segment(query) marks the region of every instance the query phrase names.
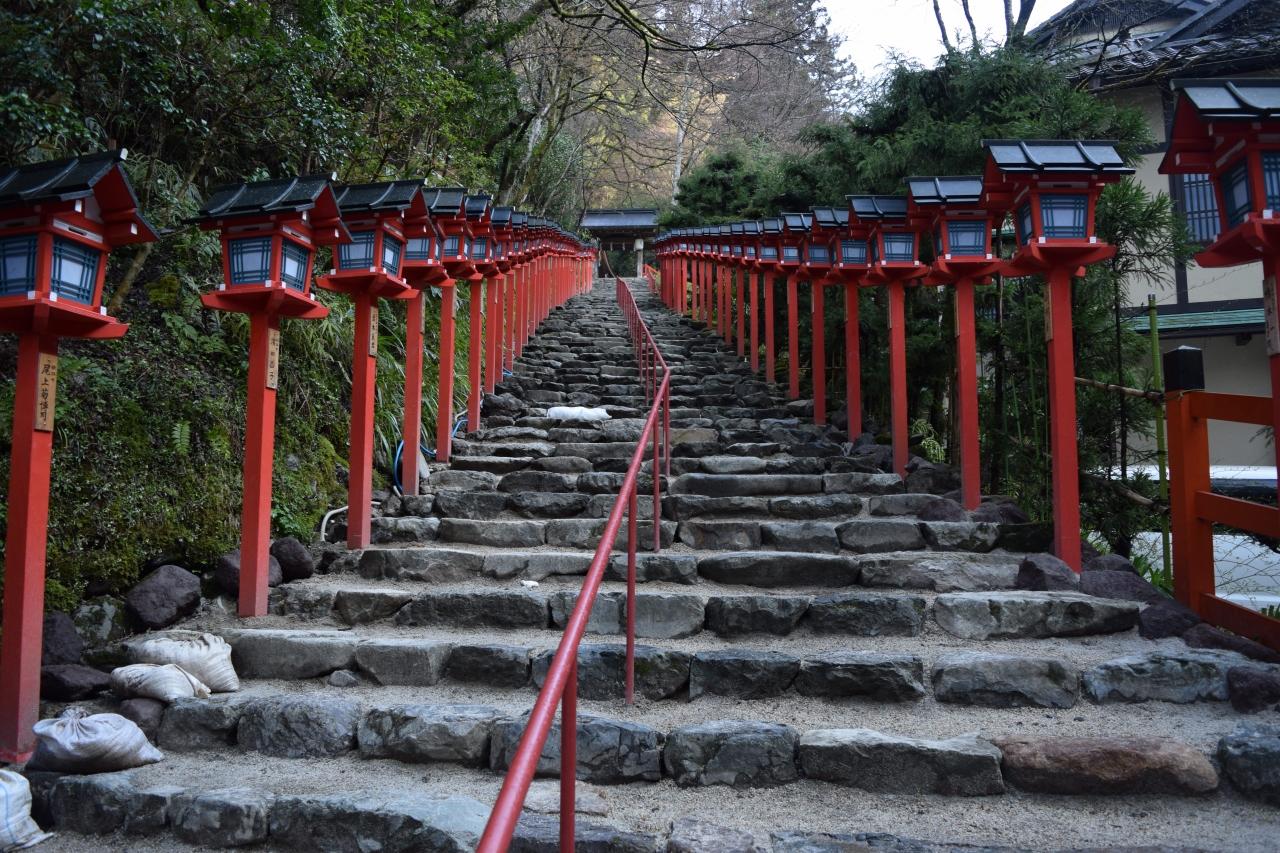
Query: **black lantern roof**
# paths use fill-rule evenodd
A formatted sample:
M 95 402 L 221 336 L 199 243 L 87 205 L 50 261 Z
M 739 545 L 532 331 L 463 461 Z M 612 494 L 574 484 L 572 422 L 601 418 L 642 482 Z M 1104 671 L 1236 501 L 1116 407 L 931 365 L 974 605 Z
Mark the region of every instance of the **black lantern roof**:
M 849 213 L 848 208 L 814 207 L 812 211 L 814 227 L 820 229 L 836 230 L 845 228 L 849 222 Z
M 435 192 L 435 197 L 430 199 L 429 209 L 432 216 L 457 216 L 461 214 L 463 203 L 466 193 L 465 188 L 438 188 L 428 191 L 428 193 Z
M 739 222 L 737 223 L 731 223 L 730 228 L 731 234 L 736 235 L 742 235 L 744 232 L 744 223 Z
M 204 222 L 218 219 L 310 210 L 329 187 L 336 174 L 311 175 L 275 180 L 231 184 L 216 188 L 191 222 Z
M 1236 79 L 1189 79 L 1173 81 L 1173 89 L 1181 92 L 1203 118 L 1215 120 L 1232 119 L 1255 120 L 1280 118 L 1280 78 L 1240 78 Z
M 491 217 L 491 221 L 494 227 L 499 228 L 505 228 L 511 226 L 513 222 L 514 211 L 512 207 L 508 206 L 495 206 L 492 210 Z
M 401 180 L 385 182 L 345 185 L 334 189 L 340 209 L 344 214 L 365 211 L 376 212 L 402 210 L 409 208 L 413 203 L 415 194 L 422 190 L 422 181 Z
M 492 197 L 485 194 L 467 195 L 464 200 L 464 209 L 467 219 L 472 220 L 482 220 L 490 211 L 490 204 Z
M 748 221 L 743 223 L 744 233 L 750 235 L 759 235 L 762 231 L 762 224 L 758 221 Z
M 859 220 L 890 220 L 905 219 L 907 212 L 907 200 L 905 196 L 880 195 L 849 195 L 847 199 L 852 210 Z
M 1052 173 L 1056 172 L 1087 173 L 1132 174 L 1134 170 L 1124 164 L 1112 141 L 1076 140 L 1015 140 L 983 140 L 982 144 L 988 151 L 996 167 L 1003 172 Z
M 809 232 L 813 218 L 812 213 L 798 212 L 783 212 L 782 218 L 787 231 Z
M 69 201 L 90 196 L 95 185 L 127 158 L 127 150 L 120 149 L 53 161 L 48 161 L 9 168 L 0 168 L 0 206 L 4 207 L 33 204 L 46 201 Z M 137 207 L 136 198 L 129 187 L 129 193 Z
M 712 232 L 721 235 L 730 235 L 732 232 L 732 225 L 720 225 Z
M 781 233 L 782 229 L 782 220 L 779 218 L 766 218 L 761 221 L 762 233 Z
M 526 228 L 528 224 L 529 216 L 527 213 L 520 211 L 513 211 L 512 215 L 511 224 L 513 228 Z
M 975 204 L 980 201 L 983 189 L 982 176 L 950 176 L 948 177 L 910 177 L 905 179 L 911 199 L 915 204 L 922 205 L 957 204 Z

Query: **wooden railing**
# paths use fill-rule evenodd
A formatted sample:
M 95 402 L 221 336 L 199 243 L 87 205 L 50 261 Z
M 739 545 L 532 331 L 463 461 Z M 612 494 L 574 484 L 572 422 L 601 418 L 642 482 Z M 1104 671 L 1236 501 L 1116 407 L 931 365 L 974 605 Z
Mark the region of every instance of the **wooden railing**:
M 570 853 L 574 850 L 576 789 L 577 673 L 578 650 L 625 515 L 627 522 L 627 548 L 626 643 L 624 697 L 629 705 L 634 696 L 635 602 L 639 477 L 650 443 L 652 454 L 654 552 L 661 548 L 661 481 L 670 468 L 670 372 L 624 280 L 616 279 L 618 302 L 624 316 L 640 368 L 641 382 L 650 410 L 581 589 L 478 846 L 479 853 L 501 853 L 507 849 L 519 820 L 526 796 L 551 727 L 557 703 L 561 708 L 560 793 L 560 852 Z

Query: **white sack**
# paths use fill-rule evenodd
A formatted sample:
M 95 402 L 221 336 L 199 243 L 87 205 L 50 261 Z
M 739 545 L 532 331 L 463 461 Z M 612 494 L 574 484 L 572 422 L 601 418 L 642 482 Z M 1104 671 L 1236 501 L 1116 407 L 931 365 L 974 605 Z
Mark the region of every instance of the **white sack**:
M 180 698 L 207 698 L 210 694 L 210 689 L 198 679 L 175 664 L 134 664 L 114 669 L 111 674 L 113 690 L 123 698 L 144 697 L 168 703 Z
M 553 419 L 587 421 L 600 421 L 609 420 L 610 416 L 604 408 L 594 408 L 578 406 L 553 406 L 547 412 L 546 417 Z
M 43 832 L 31 817 L 31 796 L 29 782 L 24 776 L 10 770 L 0 770 L 0 851 L 14 851 L 28 848 L 48 838 L 50 834 Z
M 34 769 L 49 770 L 72 773 L 96 773 L 123 770 L 163 760 L 163 754 L 153 746 L 135 723 L 117 714 L 104 713 L 86 716 L 83 710 L 71 707 L 58 718 L 38 721 L 33 728 L 38 740 L 30 766 Z
M 131 663 L 175 664 L 207 686 L 213 692 L 239 691 L 240 683 L 231 661 L 231 647 L 220 637 L 211 634 L 191 631 L 170 631 L 141 637 L 128 643 L 127 647 Z

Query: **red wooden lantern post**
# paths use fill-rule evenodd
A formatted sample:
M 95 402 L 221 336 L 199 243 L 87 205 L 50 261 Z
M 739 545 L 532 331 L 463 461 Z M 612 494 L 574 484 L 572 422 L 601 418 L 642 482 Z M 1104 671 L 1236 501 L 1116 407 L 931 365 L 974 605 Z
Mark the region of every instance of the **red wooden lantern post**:
M 719 289 L 717 303 L 717 329 L 721 337 L 728 343 L 732 343 L 732 273 L 735 263 L 732 252 L 732 225 L 720 225 L 719 230 L 719 244 L 718 259 L 719 275 L 718 279 Z
M 1280 78 L 1174 80 L 1177 93 L 1169 145 L 1159 171 L 1180 175 L 1202 187 L 1197 215 L 1216 216 L 1218 232 L 1212 243 L 1194 257 L 1201 266 L 1214 268 L 1262 261 L 1267 352 L 1271 379 L 1270 426 L 1280 435 L 1280 296 L 1277 291 L 1280 274 Z M 1276 528 L 1271 508 L 1213 495 L 1220 503 L 1203 507 L 1205 492 L 1209 492 L 1207 420 L 1216 416 L 1235 421 L 1263 423 L 1241 416 L 1255 402 L 1253 398 L 1202 393 L 1172 395 L 1168 402 L 1174 590 L 1178 599 L 1212 622 L 1279 648 L 1280 628 L 1274 620 L 1217 595 L 1213 555 L 1213 522 L 1245 521 L 1253 532 L 1268 533 Z M 1274 448 L 1280 465 L 1280 440 Z
M 1049 141 L 985 140 L 988 155 L 984 181 L 983 205 L 1002 216 L 1011 211 L 1017 231 L 1018 249 L 1003 271 L 1010 275 L 1045 274 L 1047 281 L 1045 334 L 1047 339 L 1055 545 L 1055 554 L 1080 572 L 1081 564 L 1078 452 L 1071 291 L 1073 274 L 1082 274 L 1083 267 L 1113 256 L 1115 248 L 1098 241 L 1095 231 L 1095 205 L 1104 186 L 1134 171 L 1126 167 L 1111 143 L 1091 141 Z
M 403 267 L 405 280 L 416 290 L 407 302 L 405 349 L 406 350 L 402 447 L 398 473 L 402 493 L 417 496 L 419 484 L 419 448 L 421 443 L 422 413 L 423 352 L 425 328 L 425 304 L 428 290 L 449 279 L 440 262 L 438 234 L 429 216 L 429 211 L 442 190 L 432 189 L 416 194 L 404 216 L 404 228 L 406 240 Z
M 457 281 L 467 279 L 475 272 L 469 257 L 470 232 L 463 207 L 466 190 L 461 188 L 441 189 L 431 207 L 431 215 L 440 235 L 440 261 L 448 276 L 441 284 L 441 304 L 440 361 L 438 387 L 436 461 L 446 463 L 450 460 L 452 437 L 454 429 L 454 400 Z
M 195 219 L 204 230 L 220 230 L 223 262 L 223 281 L 216 291 L 201 296 L 203 304 L 210 309 L 249 314 L 250 323 L 249 361 L 238 609 L 242 617 L 266 616 L 269 572 L 270 518 L 276 401 L 279 371 L 280 320 L 285 317 L 316 319 L 326 316 L 329 310 L 315 301 L 312 284 L 315 248 L 350 239 L 341 221 L 329 175 L 231 185 L 214 191 Z
M 35 749 L 32 728 L 38 717 L 44 602 L 48 511 L 58 359 L 59 338 L 114 339 L 124 335 L 128 326 L 107 315 L 102 300 L 108 255 L 116 246 L 153 241 L 157 235 L 143 217 L 121 164 L 128 155 L 121 150 L 0 170 L 0 331 L 19 334 L 11 449 L 4 579 L 3 635 L 0 639 L 0 763 L 26 761 Z
M 747 322 L 749 326 L 744 346 L 749 349 L 751 369 L 755 373 L 759 368 L 759 321 L 758 316 L 759 282 L 763 277 L 759 255 L 761 223 L 757 221 L 748 221 L 743 223 L 743 267 L 742 274 L 747 280 Z
M 833 274 L 832 245 L 839 231 L 847 226 L 847 210 L 838 212 L 830 208 L 814 208 L 810 216 L 810 234 L 805 247 L 805 271 L 811 287 L 811 312 L 813 329 L 812 333 L 811 374 L 814 398 L 814 420 L 816 424 L 825 424 L 827 415 L 826 401 L 825 346 L 825 287 Z M 846 224 L 842 226 L 839 219 L 839 212 L 844 214 Z
M 468 256 L 475 271 L 467 278 L 470 282 L 469 341 L 469 383 L 467 432 L 474 432 L 480 429 L 481 403 L 484 391 L 484 305 L 485 283 L 496 274 L 496 267 L 492 265 L 491 251 L 492 233 L 490 225 L 490 197 L 486 195 L 466 196 L 464 207 L 471 237 L 468 248 Z
M 974 293 L 977 282 L 997 271 L 1002 263 L 993 254 L 991 217 L 981 202 L 983 184 L 980 176 L 964 177 L 930 177 L 908 178 L 909 214 L 924 233 L 933 233 L 934 255 L 932 270 L 924 283 L 953 286 L 954 292 L 957 420 L 961 477 L 961 503 L 969 510 L 977 509 L 981 501 L 981 492 L 976 343 Z
M 885 286 L 888 298 L 889 358 L 892 451 L 894 471 L 905 478 L 909 449 L 906 370 L 905 289 L 907 282 L 923 277 L 929 270 L 919 262 L 919 235 L 906 216 L 906 198 L 898 196 L 848 196 L 852 218 L 868 228 L 871 253 L 871 266 L 865 280 L 872 284 Z
M 734 283 L 733 301 L 735 308 L 736 326 L 734 334 L 737 345 L 737 353 L 740 358 L 745 355 L 745 280 L 750 265 L 745 256 L 745 223 L 731 223 L 731 245 L 733 257 Z
M 847 413 L 847 432 L 851 439 L 862 432 L 862 419 L 860 369 L 859 291 L 870 269 L 869 228 L 852 217 L 849 208 L 834 210 L 838 224 L 839 238 L 833 245 L 833 252 L 837 252 L 832 277 L 843 284 L 845 315 L 845 351 L 846 357 L 845 390 Z
M 509 253 L 514 272 L 513 279 L 515 283 L 512 332 L 514 352 L 513 360 L 520 356 L 527 339 L 527 311 L 529 284 L 529 253 L 527 249 L 528 235 L 528 214 L 516 210 L 512 216 L 512 238 Z
M 783 213 L 780 243 L 781 253 L 781 267 L 786 276 L 786 294 L 788 333 L 788 399 L 796 400 L 800 397 L 799 365 L 798 300 L 798 285 L 802 274 L 803 246 L 808 234 L 811 215 L 804 213 Z
M 771 384 L 776 381 L 776 356 L 774 294 L 775 286 L 774 277 L 785 270 L 781 261 L 782 247 L 782 220 L 778 218 L 767 218 L 762 221 L 762 237 L 760 245 L 760 257 L 764 298 L 766 381 Z
M 350 549 L 366 548 L 370 543 L 373 458 L 374 407 L 378 343 L 378 299 L 407 299 L 416 295 L 403 273 L 405 239 L 404 216 L 415 194 L 421 194 L 421 181 L 396 181 L 340 187 L 337 192 L 344 223 L 351 234 L 351 242 L 337 246 L 334 269 L 318 280 L 320 288 L 347 295 L 353 303 L 355 320 L 353 339 L 352 392 L 349 437 L 347 544 Z

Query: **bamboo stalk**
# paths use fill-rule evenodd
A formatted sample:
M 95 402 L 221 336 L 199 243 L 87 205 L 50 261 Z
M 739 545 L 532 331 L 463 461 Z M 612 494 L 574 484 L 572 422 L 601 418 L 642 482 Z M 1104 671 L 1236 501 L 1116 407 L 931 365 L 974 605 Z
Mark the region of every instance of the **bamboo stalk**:
M 1080 385 L 1147 400 L 1158 403 L 1163 403 L 1163 392 L 1149 391 L 1122 386 L 1081 377 L 1076 377 L 1075 382 Z

